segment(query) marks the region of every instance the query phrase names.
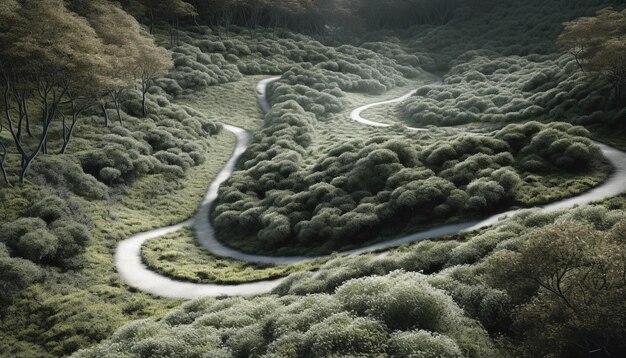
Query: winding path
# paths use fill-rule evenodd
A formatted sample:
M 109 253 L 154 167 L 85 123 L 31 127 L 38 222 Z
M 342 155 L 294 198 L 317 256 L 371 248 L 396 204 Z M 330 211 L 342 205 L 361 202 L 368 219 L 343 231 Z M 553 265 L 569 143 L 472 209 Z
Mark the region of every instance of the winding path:
M 314 259 L 310 257 L 277 257 L 246 254 L 225 246 L 217 240 L 209 220 L 209 214 L 221 184 L 230 177 L 238 160 L 248 147 L 251 135 L 243 129 L 225 124 L 224 128 L 237 136 L 237 143 L 232 157 L 211 184 L 198 212 L 194 217 L 182 223 L 137 234 L 119 243 L 115 255 L 115 265 L 119 274 L 131 286 L 148 293 L 168 298 L 189 299 L 223 296 L 248 296 L 268 293 L 282 282 L 284 278 L 237 285 L 201 284 L 173 280 L 150 270 L 143 263 L 141 257 L 141 247 L 144 242 L 179 230 L 185 227 L 193 227 L 199 243 L 216 256 L 251 262 L 271 264 L 289 264 L 307 261 Z M 576 197 L 555 202 L 541 207 L 544 210 L 552 211 L 586 204 L 615 196 L 626 191 L 626 153 L 600 143 L 594 142 L 613 166 L 616 171 L 601 185 Z M 440 226 L 432 229 L 348 251 L 343 254 L 353 255 L 392 248 L 405 244 L 427 239 L 434 239 L 487 227 L 506 217 L 527 209 L 520 209 L 497 214 L 483 220 L 470 221 Z M 417 91 L 413 90 L 405 95 L 395 99 L 370 104 L 357 108 L 350 113 L 350 118 L 356 122 L 375 127 L 390 127 L 390 125 L 365 119 L 360 115 L 366 110 L 377 106 L 404 101 Z M 267 97 L 267 86 L 281 77 L 274 77 L 259 81 L 256 90 L 259 105 L 264 113 L 270 112 L 271 106 Z M 406 127 L 414 131 L 427 131 L 427 129 Z M 441 79 L 437 77 L 437 83 L 441 83 Z

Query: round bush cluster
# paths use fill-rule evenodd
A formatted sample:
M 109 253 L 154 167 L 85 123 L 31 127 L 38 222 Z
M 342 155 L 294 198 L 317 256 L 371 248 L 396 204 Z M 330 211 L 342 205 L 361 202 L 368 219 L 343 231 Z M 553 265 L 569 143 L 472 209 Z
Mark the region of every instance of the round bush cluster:
M 587 138 L 591 135 L 586 129 L 565 123 L 554 122 L 546 125 L 535 122 L 526 122 L 528 123 L 510 125 L 499 131 L 495 137 L 504 141 L 510 146 L 520 167 L 524 170 L 533 172 L 560 171 L 583 171 L 589 168 L 593 162 L 598 162 L 603 158 L 600 150 Z
M 237 172 L 221 190 L 219 202 L 213 213 L 215 227 L 223 238 L 243 238 L 258 234 L 258 247 L 269 249 L 298 245 L 309 247 L 322 246 L 324 250 L 339 249 L 344 246 L 374 239 L 377 231 L 384 226 L 396 225 L 402 219 L 424 222 L 444 218 L 468 211 L 481 211 L 506 203 L 521 180 L 511 167 L 514 163 L 506 142 L 491 138 L 469 137 L 461 137 L 440 149 L 437 144 L 421 149 L 404 140 L 380 137 L 365 141 L 352 141 L 334 146 L 312 166 L 302 167 L 303 147 L 293 145 L 279 153 L 257 143 L 260 158 L 242 160 L 244 170 Z
M 208 138 L 219 133 L 222 126 L 209 120 L 201 113 L 188 106 L 178 105 L 170 102 L 170 97 L 161 87 L 152 86 L 147 96 L 147 106 L 149 110 L 149 118 L 140 120 L 127 115 L 139 115 L 141 111 L 141 94 L 137 91 L 129 91 L 121 105 L 126 113 L 125 127 L 120 126 L 112 127 L 110 133 L 99 136 L 92 149 L 84 150 L 75 154 L 84 171 L 108 185 L 128 183 L 143 175 L 150 174 L 161 174 L 177 177 L 183 177 L 188 169 L 204 162 L 209 149 Z
M 421 87 L 414 96 L 401 104 L 401 110 L 405 119 L 413 125 L 455 125 L 473 122 L 513 122 L 546 118 L 553 120 L 563 120 L 578 123 L 585 123 L 597 118 L 599 113 L 603 113 L 612 102 L 608 95 L 611 85 L 601 80 L 597 79 L 588 84 L 588 79 L 570 55 L 529 56 L 525 57 L 516 56 L 506 57 L 487 51 L 471 51 L 457 58 L 455 65 L 446 76 L 444 85 Z
M 119 330 L 108 340 L 95 347 L 78 352 L 75 356 L 80 358 L 125 356 L 132 357 L 157 356 L 178 357 L 198 357 L 208 354 L 212 357 L 329 357 L 333 356 L 422 357 L 495 357 L 494 345 L 484 330 L 472 320 L 463 316 L 463 312 L 444 292 L 429 285 L 422 274 L 395 272 L 386 276 L 348 282 L 332 295 L 320 295 L 272 297 L 259 297 L 250 299 L 234 298 L 220 300 L 208 299 L 190 302 L 165 316 L 161 322 L 146 320 L 136 321 Z M 406 328 L 427 325 L 428 329 Z M 395 298 L 385 288 L 394 292 Z M 348 294 L 354 291 L 358 297 Z
M 73 219 L 67 202 L 56 196 L 50 195 L 34 203 L 27 212 L 28 216 L 0 226 L 0 241 L 13 254 L 38 264 L 43 263 L 61 265 L 67 260 L 82 252 L 87 244 L 91 239 L 91 235 L 87 227 Z
M 200 48 L 186 44 L 171 49 L 175 68 L 170 74 L 170 78 L 174 80 L 177 85 L 160 82 L 157 83 L 167 92 L 174 95 L 183 92 L 179 89 L 194 89 L 198 90 L 210 86 L 239 80 L 242 76 L 236 65 L 229 63 L 222 54 L 210 50 L 203 52 Z

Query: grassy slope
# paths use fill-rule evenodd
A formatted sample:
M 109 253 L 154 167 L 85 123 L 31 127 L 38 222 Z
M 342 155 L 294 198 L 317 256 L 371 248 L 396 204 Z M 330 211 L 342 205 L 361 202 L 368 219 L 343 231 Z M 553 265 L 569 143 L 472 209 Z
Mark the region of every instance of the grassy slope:
M 172 181 L 160 174 L 142 177 L 127 188 L 122 188 L 108 200 L 90 201 L 74 197 L 82 203 L 85 213 L 94 226 L 92 232 L 94 239 L 84 254 L 85 266 L 81 271 L 61 272 L 52 268 L 46 270 L 46 279 L 28 288 L 16 302 L 9 307 L 0 324 L 0 352 L 21 357 L 52 357 L 67 354 L 79 348 L 99 341 L 130 320 L 147 317 L 159 317 L 168 309 L 177 305 L 179 301 L 160 299 L 130 289 L 118 278 L 113 265 L 113 254 L 116 242 L 132 234 L 182 221 L 193 215 L 204 196 L 210 182 L 230 157 L 236 139 L 230 132 L 224 131 L 210 141 L 210 154 L 202 165 L 191 168 L 185 178 Z M 239 82 L 212 87 L 204 93 L 179 101 L 183 103 L 189 102 L 212 118 L 253 129 L 261 123 L 254 93 L 257 78 L 247 78 Z M 0 188 L 0 194 L 3 198 L 2 222 L 13 220 L 25 210 L 29 201 L 41 196 L 46 189 L 33 185 L 14 188 Z M 99 125 L 85 121 L 77 130 L 77 137 L 71 148 L 88 149 L 89 141 L 80 139 L 82 133 L 100 132 Z M 237 106 L 244 111 L 234 111 L 232 98 L 241 98 Z
M 212 153 L 212 159 L 201 166 L 191 169 L 187 177 L 179 181 L 173 190 L 152 195 L 154 188 L 170 185 L 164 178 L 158 175 L 145 177 L 129 188 L 127 195 L 121 200 L 83 202 L 84 206 L 95 227 L 92 231 L 94 239 L 84 255 L 86 262 L 85 268 L 77 272 L 60 273 L 53 269 L 48 270 L 46 280 L 27 289 L 19 300 L 9 307 L 0 328 L 0 351 L 25 357 L 50 357 L 69 353 L 79 347 L 102 339 L 130 320 L 149 316 L 158 317 L 167 309 L 177 305 L 177 301 L 160 299 L 128 289 L 113 269 L 113 254 L 116 242 L 131 234 L 181 221 L 191 216 L 199 204 L 211 179 L 229 158 L 234 144 L 234 136 L 224 131 L 213 143 L 215 149 Z M 39 302 L 44 308 L 34 306 L 32 302 Z M 152 198 L 147 202 L 143 200 L 148 196 Z
M 232 83 L 226 83 L 219 86 L 212 86 L 200 92 L 187 93 L 178 99 L 180 103 L 187 104 L 204 113 L 209 119 L 218 121 L 223 123 L 235 125 L 253 131 L 259 129 L 263 124 L 261 111 L 258 106 L 255 93 L 254 93 L 257 82 L 269 76 L 246 76 L 242 80 Z
M 431 278 L 433 282 L 440 281 L 438 287 L 443 287 L 460 304 L 472 299 L 479 301 L 485 297 L 489 297 L 481 291 L 471 291 L 465 287 L 484 289 L 481 285 L 485 282 L 480 273 L 480 260 L 489 257 L 494 250 L 500 250 L 495 246 L 502 243 L 505 248 L 508 240 L 509 246 L 515 247 L 520 241 L 519 235 L 515 235 L 509 240 L 508 236 L 503 240 L 499 238 L 481 238 L 483 233 L 497 232 L 491 228 L 480 233 L 472 233 L 456 238 L 459 242 L 442 241 L 432 242 L 424 242 L 403 247 L 396 250 L 391 250 L 385 257 L 381 257 L 379 262 L 372 260 L 367 255 L 329 263 L 327 269 L 320 274 L 308 280 L 301 276 L 294 276 L 294 286 L 301 284 L 300 289 L 281 291 L 281 294 L 293 293 L 298 294 L 304 294 L 312 290 L 307 287 L 318 287 L 316 280 L 328 283 L 329 291 L 333 291 L 338 284 L 352 278 L 375 275 L 380 275 L 386 271 L 400 268 L 410 271 L 419 271 L 423 270 L 428 273 L 438 272 L 445 265 L 450 267 L 440 275 L 432 274 Z M 171 315 L 175 318 L 178 312 L 183 316 L 190 312 L 184 319 L 189 319 L 190 314 L 196 317 L 203 316 L 204 309 L 212 304 L 213 300 L 206 300 L 192 303 L 182 310 Z M 228 311 L 229 304 L 225 301 L 223 307 L 204 312 L 208 316 L 213 317 L 221 314 L 233 316 L 232 313 L 237 313 L 237 319 L 241 318 L 241 311 Z M 611 208 L 624 209 L 623 197 L 618 197 L 607 201 L 603 204 Z M 358 135 L 347 129 L 332 139 L 336 140 Z M 271 305 L 273 298 L 258 298 L 259 305 Z M 238 339 L 246 343 L 251 342 L 244 339 L 250 336 L 251 330 L 247 330 L 246 334 L 232 340 L 236 343 Z M 322 129 L 319 133 L 328 134 L 334 129 L 331 122 L 326 129 Z M 254 313 L 250 313 L 250 317 L 243 315 L 251 321 L 248 325 L 256 324 L 259 319 L 253 319 Z M 427 248 L 431 246 L 441 248 L 434 254 Z M 199 324 L 192 327 L 180 327 L 180 331 L 184 329 L 198 329 Z M 460 245 L 452 254 L 453 260 L 448 260 L 451 250 Z M 315 144 L 321 149 L 326 145 L 323 141 Z M 160 335 L 163 331 L 154 329 L 154 336 Z M 402 252 L 408 255 L 413 254 L 414 258 L 404 258 Z M 447 258 L 439 260 L 436 256 L 437 253 Z M 227 302 L 244 302 L 244 300 L 233 299 Z M 386 261 L 395 261 L 399 263 L 391 265 Z M 209 320 L 199 322 L 204 326 Z M 462 296 L 466 293 L 462 290 L 468 290 L 467 297 Z M 420 263 L 412 266 L 410 261 Z M 623 143 L 622 139 L 615 136 L 618 141 Z M 502 223 L 501 227 L 505 227 L 507 223 Z M 369 102 L 362 98 L 362 103 Z M 467 265 L 454 266 L 463 263 Z M 463 257 L 470 257 L 465 261 Z M 241 327 L 248 324 L 241 323 Z M 468 309 L 473 307 L 468 304 Z M 160 338 L 165 338 L 168 333 Z M 129 341 L 136 338 L 128 338 Z M 363 128 L 364 133 L 368 132 Z M 554 218 L 545 221 L 552 221 Z M 458 289 L 454 284 L 459 285 Z M 451 281 L 450 286 L 446 287 Z M 456 272 L 457 276 L 453 277 Z
M 234 284 L 258 281 L 286 276 L 295 272 L 316 269 L 324 261 L 292 265 L 275 266 L 265 265 L 258 265 L 230 259 L 225 259 L 217 257 L 199 247 L 193 235 L 193 231 L 189 229 L 183 229 L 175 233 L 146 242 L 142 248 L 142 259 L 149 268 L 166 276 L 185 281 L 200 283 Z

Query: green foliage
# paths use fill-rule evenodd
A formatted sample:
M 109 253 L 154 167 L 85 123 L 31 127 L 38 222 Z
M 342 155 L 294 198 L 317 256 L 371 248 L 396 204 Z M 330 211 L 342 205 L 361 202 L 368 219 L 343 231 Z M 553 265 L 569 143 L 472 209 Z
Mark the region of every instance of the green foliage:
M 85 225 L 76 221 L 76 216 L 71 213 L 68 203 L 57 196 L 50 195 L 36 202 L 27 210 L 27 215 L 32 217 L 25 217 L 1 226 L 0 242 L 4 243 L 14 254 L 37 263 L 45 263 L 63 266 L 71 264 L 66 261 L 83 252 L 85 248 L 91 239 L 91 234 Z M 74 210 L 81 210 L 77 206 Z
M 260 136 L 242 160 L 242 169 L 234 174 L 220 191 L 219 203 L 212 214 L 218 233 L 230 245 L 246 251 L 273 253 L 326 253 L 377 239 L 383 227 L 389 232 L 391 227 L 407 230 L 437 220 L 442 221 L 452 217 L 480 215 L 515 202 L 523 205 L 547 202 L 550 198 L 536 198 L 529 195 L 541 189 L 542 195 L 566 179 L 571 187 L 552 194 L 563 197 L 585 190 L 602 180 L 608 171 L 602 164 L 601 152 L 587 138 L 587 130 L 564 123 L 541 124 L 537 122 L 510 125 L 490 136 L 463 135 L 445 141 L 434 139 L 427 145 L 418 147 L 406 139 L 396 139 L 380 136 L 367 140 L 355 140 L 333 145 L 311 164 L 305 162 L 308 139 L 300 139 L 316 122 L 312 119 L 296 121 L 296 113 L 306 113 L 299 105 L 290 101 L 275 105 L 265 123 L 278 123 L 276 117 L 299 125 L 299 132 L 282 130 L 272 127 L 271 140 Z M 272 143 L 280 144 L 280 151 L 272 149 Z M 568 178 L 564 171 L 573 172 Z
M 405 358 L 450 358 L 463 357 L 462 352 L 454 340 L 442 335 L 434 334 L 430 332 L 422 330 L 403 332 L 394 334 L 390 340 L 390 355 L 394 357 Z
M 384 353 L 385 347 L 384 343 L 388 338 L 388 334 L 384 327 L 378 322 L 367 318 L 359 317 L 355 318 L 344 312 L 332 316 L 312 326 L 304 335 L 304 356 L 319 357 L 325 357 L 334 355 L 347 356 L 355 356 L 368 354 L 372 355 Z
M 454 325 L 449 319 L 457 314 L 453 303 L 443 292 L 435 290 L 426 283 L 423 278 L 418 275 L 392 275 L 383 277 L 370 277 L 349 281 L 336 291 L 336 296 L 346 309 L 361 315 L 371 316 L 382 321 L 392 330 L 405 330 L 420 329 L 430 331 L 445 331 Z
M 583 353 L 598 349 L 609 352 L 614 350 L 619 351 L 624 348 L 618 337 L 623 335 L 624 292 L 626 285 L 623 279 L 624 270 L 623 263 L 624 254 L 623 244 L 625 224 L 623 220 L 611 226 L 599 228 L 564 218 L 533 232 L 521 245 L 511 250 L 504 250 L 487 262 L 487 274 L 491 281 L 511 293 L 520 302 L 519 311 L 513 315 L 514 324 L 523 329 L 526 349 L 551 354 L 566 355 L 581 348 Z M 507 281 L 510 276 L 521 278 L 518 282 Z M 580 341 L 587 343 L 580 348 Z M 506 260 L 507 266 L 501 265 Z
M 17 254 L 36 263 L 40 263 L 44 260 L 49 260 L 53 258 L 59 247 L 58 238 L 54 235 L 50 233 L 45 229 L 36 229 L 38 230 L 31 231 L 21 236 L 14 246 Z
M 236 284 L 276 278 L 289 275 L 290 273 L 309 270 L 318 267 L 321 263 L 316 262 L 293 265 L 274 266 L 258 265 L 230 259 L 219 258 L 211 254 L 198 245 L 192 231 L 188 229 L 184 229 L 178 232 L 146 242 L 142 247 L 142 260 L 150 269 L 175 279 L 193 282 L 202 283 Z
M 396 272 L 389 275 L 371 279 L 350 281 L 338 289 L 335 295 L 319 295 L 220 299 L 207 299 L 190 302 L 167 315 L 161 322 L 137 321 L 121 329 L 108 340 L 96 347 L 78 352 L 75 357 L 93 357 L 111 352 L 125 352 L 131 357 L 143 357 L 147 349 L 174 357 L 196 356 L 193 352 L 202 352 L 215 356 L 269 357 L 396 356 L 415 351 L 426 357 L 436 356 L 457 357 L 457 352 L 469 352 L 464 356 L 477 357 L 493 356 L 493 345 L 484 331 L 473 325 L 473 321 L 463 317 L 462 312 L 443 291 L 438 290 L 427 284 L 423 275 Z M 348 293 L 363 285 L 387 285 L 399 298 L 393 302 L 392 295 L 379 290 L 369 299 L 365 292 L 354 300 Z M 422 323 L 437 331 L 416 331 L 405 328 Z M 365 305 L 363 310 L 353 305 L 356 299 Z M 411 302 L 414 294 L 418 295 L 417 303 Z M 409 313 L 409 317 L 401 317 L 402 312 Z M 402 324 L 396 324 L 394 319 L 401 319 Z M 212 342 L 213 347 L 207 346 L 204 342 Z M 418 319 L 418 323 L 411 323 L 412 318 Z M 481 344 L 478 350 L 471 345 Z M 425 309 L 427 313 L 420 313 L 419 309 Z M 386 307 L 385 302 L 393 306 Z M 466 341 L 471 337 L 473 342 Z
M 607 84 L 599 80 L 592 81 L 589 86 L 581 86 L 580 82 L 585 79 L 585 74 L 581 73 L 575 61 L 569 56 L 503 57 L 499 54 L 482 51 L 472 51 L 459 57 L 445 79 L 443 85 L 421 87 L 412 98 L 401 104 L 401 111 L 404 117 L 411 125 L 420 126 L 431 124 L 448 126 L 476 122 L 489 122 L 498 123 L 540 119 L 561 120 L 579 124 L 586 124 L 601 118 L 609 119 L 617 113 L 603 113 L 610 101 L 606 96 Z
M 67 203 L 57 196 L 52 195 L 45 198 L 35 203 L 28 209 L 27 214 L 32 217 L 37 217 L 42 219 L 49 224 L 65 216 L 68 216 L 70 213 Z
M 4 249 L 5 253 L 0 255 L 0 301 L 4 305 L 8 305 L 19 293 L 33 282 L 37 280 L 41 273 L 39 269 L 36 265 L 29 261 L 18 258 L 10 258 Z M 0 310 L 0 314 L 3 314 L 2 310 Z

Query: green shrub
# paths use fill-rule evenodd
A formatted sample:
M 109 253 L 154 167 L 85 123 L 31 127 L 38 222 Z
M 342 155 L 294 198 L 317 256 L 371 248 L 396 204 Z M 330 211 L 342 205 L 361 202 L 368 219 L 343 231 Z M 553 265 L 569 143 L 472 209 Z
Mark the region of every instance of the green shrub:
M 415 330 L 417 331 L 403 332 L 393 334 L 389 342 L 389 354 L 394 357 L 403 358 L 456 358 L 465 356 L 454 340 L 442 335 L 422 330 Z
M 28 209 L 27 214 L 32 217 L 38 217 L 44 220 L 49 224 L 70 214 L 69 208 L 66 202 L 57 196 L 49 196 L 36 202 Z
M 435 289 L 426 283 L 423 277 L 418 274 L 411 274 L 393 273 L 389 276 L 379 277 L 370 277 L 349 281 L 336 290 L 337 298 L 343 303 L 345 308 L 360 315 L 366 315 L 383 321 L 390 330 L 399 330 L 422 329 L 433 331 L 444 331 L 452 324 L 448 320 L 452 315 L 459 314 L 451 299 L 442 292 Z
M 39 264 L 44 260 L 50 260 L 54 258 L 59 247 L 59 241 L 57 237 L 45 229 L 37 229 L 28 232 L 19 238 L 15 245 L 15 250 L 20 256 L 28 259 Z
M 40 269 L 35 265 L 29 261 L 17 258 L 0 257 L 0 302 L 8 305 L 19 293 L 22 290 L 38 279 L 41 273 Z
M 325 357 L 333 355 L 338 355 L 349 356 L 347 355 L 381 354 L 385 351 L 388 334 L 382 325 L 376 321 L 367 318 L 353 317 L 346 313 L 340 313 L 330 317 L 311 327 L 309 331 L 304 334 L 304 355 L 311 357 Z
M 10 248 L 14 248 L 17 243 L 21 237 L 30 232 L 35 230 L 46 229 L 47 225 L 45 221 L 40 218 L 21 218 L 17 220 L 3 225 L 2 226 L 0 232 L 0 241 L 6 244 Z

